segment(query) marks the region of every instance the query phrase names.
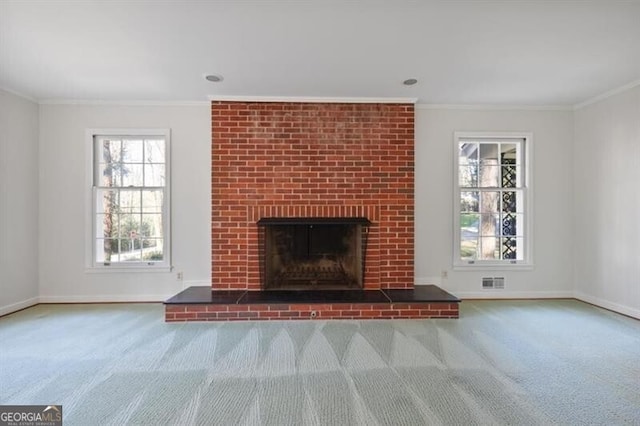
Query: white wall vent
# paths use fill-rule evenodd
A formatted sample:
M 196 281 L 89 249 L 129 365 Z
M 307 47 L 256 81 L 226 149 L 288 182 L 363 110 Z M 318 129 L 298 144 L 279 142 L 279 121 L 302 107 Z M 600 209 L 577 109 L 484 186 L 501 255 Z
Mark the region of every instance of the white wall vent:
M 485 289 L 504 289 L 505 281 L 504 277 L 483 277 L 482 280 L 482 288 Z
M 483 277 L 482 280 L 482 288 L 485 289 L 494 288 L 494 279 L 491 277 Z

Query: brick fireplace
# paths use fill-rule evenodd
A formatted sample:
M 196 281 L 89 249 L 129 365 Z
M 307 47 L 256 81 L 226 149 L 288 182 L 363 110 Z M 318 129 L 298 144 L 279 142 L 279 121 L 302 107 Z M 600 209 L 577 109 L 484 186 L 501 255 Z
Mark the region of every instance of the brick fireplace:
M 258 228 L 257 222 L 264 218 L 299 218 L 364 217 L 370 221 L 364 276 L 364 289 L 397 288 L 414 288 L 414 104 L 234 102 L 214 101 L 212 108 L 212 288 L 216 290 L 243 290 L 256 291 L 261 289 Z
M 190 321 L 302 319 L 458 318 L 458 299 L 433 285 L 414 288 L 414 105 L 410 103 L 329 103 L 213 101 L 212 106 L 211 252 L 212 274 L 211 288 L 192 287 L 166 301 L 165 320 L 170 321 Z M 337 248 L 330 252 L 330 238 L 337 240 Z M 310 269 L 315 275 L 307 279 Z

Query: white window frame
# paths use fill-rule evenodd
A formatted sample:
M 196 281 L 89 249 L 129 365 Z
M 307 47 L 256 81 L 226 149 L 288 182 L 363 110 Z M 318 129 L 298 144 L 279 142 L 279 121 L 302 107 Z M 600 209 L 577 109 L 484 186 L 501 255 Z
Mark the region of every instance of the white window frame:
M 533 134 L 529 132 L 455 132 L 453 147 L 453 192 L 454 196 L 453 209 L 453 270 L 533 270 L 533 182 L 531 173 L 533 161 L 532 154 Z M 459 186 L 459 143 L 465 140 L 485 140 L 489 142 L 512 142 L 516 140 L 523 144 L 522 151 L 523 158 L 521 176 L 523 180 L 521 187 L 524 205 L 523 212 L 523 243 L 524 255 L 522 260 L 507 259 L 503 260 L 478 260 L 470 261 L 461 259 L 460 247 L 461 243 L 460 220 L 460 194 L 464 189 Z
M 86 164 L 86 217 L 85 233 L 86 237 L 85 252 L 85 260 L 86 272 L 168 272 L 172 271 L 171 262 L 171 137 L 170 129 L 137 129 L 107 128 L 105 129 L 86 129 L 86 136 L 85 158 Z M 95 166 L 95 138 L 104 136 L 119 137 L 142 137 L 147 136 L 152 137 L 162 136 L 165 141 L 165 182 L 162 213 L 163 217 L 163 260 L 159 261 L 137 262 L 115 262 L 105 263 L 96 261 L 96 199 L 97 188 L 94 180 Z

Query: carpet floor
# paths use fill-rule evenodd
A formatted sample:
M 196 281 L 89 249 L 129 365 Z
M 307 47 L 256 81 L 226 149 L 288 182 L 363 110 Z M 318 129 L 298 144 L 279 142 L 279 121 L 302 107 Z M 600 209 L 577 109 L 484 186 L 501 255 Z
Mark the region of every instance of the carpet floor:
M 461 304 L 461 319 L 444 320 L 292 321 L 164 324 L 162 304 L 41 305 L 0 318 L 0 404 L 63 404 L 64 425 L 529 425 L 640 425 L 640 322 L 574 300 L 550 301 L 466 301 Z

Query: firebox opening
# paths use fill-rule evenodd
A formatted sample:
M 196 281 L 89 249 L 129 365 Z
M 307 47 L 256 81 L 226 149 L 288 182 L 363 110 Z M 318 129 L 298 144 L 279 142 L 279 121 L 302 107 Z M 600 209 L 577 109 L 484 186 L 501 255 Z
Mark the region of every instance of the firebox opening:
M 362 218 L 287 218 L 263 218 L 257 223 L 261 226 L 262 270 L 263 290 L 343 289 L 354 289 L 363 288 L 365 252 L 369 221 Z

